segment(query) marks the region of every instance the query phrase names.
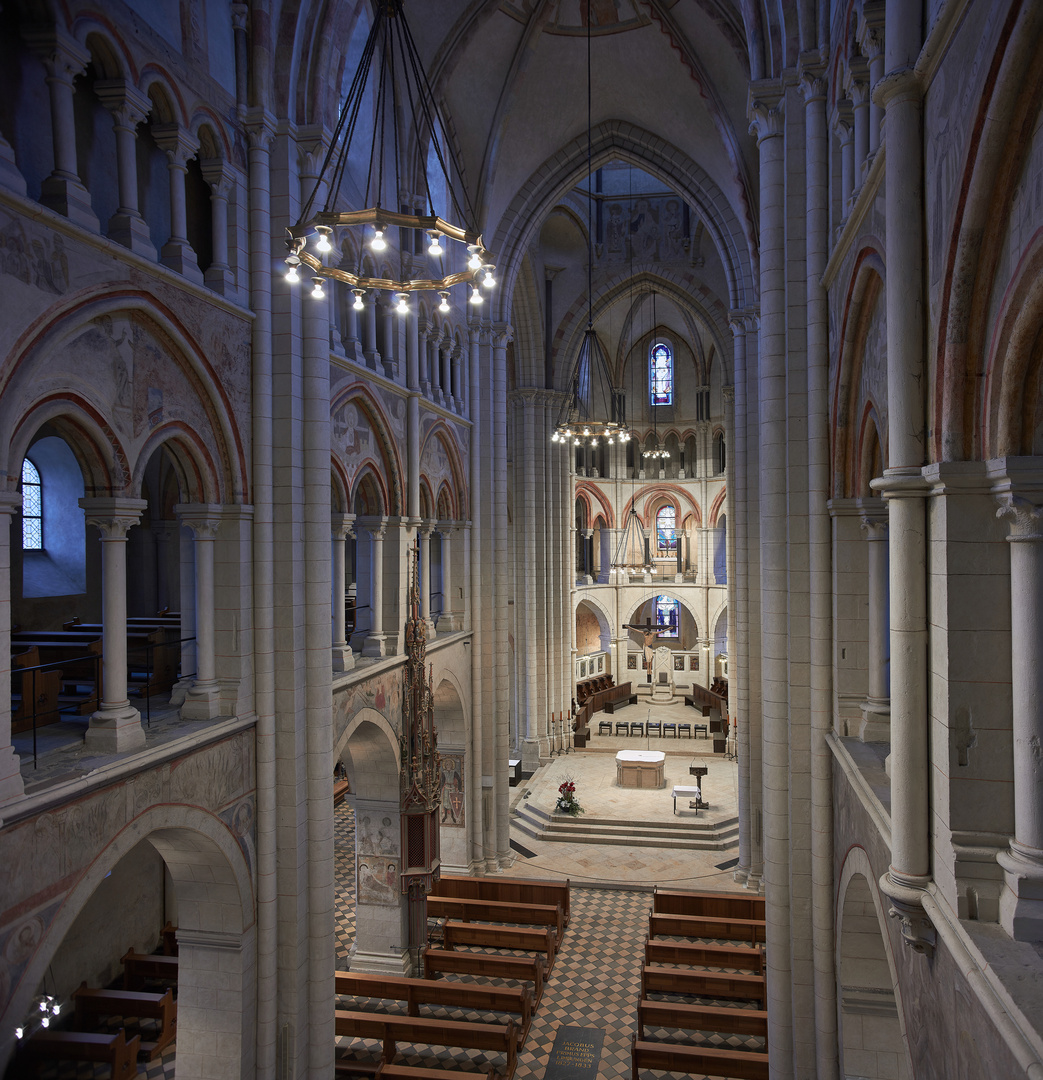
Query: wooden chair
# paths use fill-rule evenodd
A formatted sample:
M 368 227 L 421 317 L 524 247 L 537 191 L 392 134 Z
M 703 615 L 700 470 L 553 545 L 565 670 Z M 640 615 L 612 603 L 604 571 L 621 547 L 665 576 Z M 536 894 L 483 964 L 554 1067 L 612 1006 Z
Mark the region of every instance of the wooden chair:
M 632 736 L 636 735 L 643 736 L 644 734 L 644 722 L 636 721 L 630 723 L 629 728 L 629 734 Z
M 677 734 L 679 738 L 682 732 L 688 737 L 692 737 L 692 727 L 690 723 L 681 722 L 677 724 Z
M 615 734 L 618 735 L 620 734 L 627 735 L 629 731 L 629 724 L 625 721 L 617 721 L 615 724 Z
M 662 737 L 666 737 L 667 734 L 671 729 L 676 740 L 677 736 L 677 724 L 674 722 L 664 722 L 662 726 Z
M 647 724 L 647 732 L 650 737 L 653 733 L 662 738 L 662 723 L 659 721 L 649 721 Z
M 600 735 L 605 734 L 612 735 L 612 721 L 604 721 L 599 722 L 598 733 Z

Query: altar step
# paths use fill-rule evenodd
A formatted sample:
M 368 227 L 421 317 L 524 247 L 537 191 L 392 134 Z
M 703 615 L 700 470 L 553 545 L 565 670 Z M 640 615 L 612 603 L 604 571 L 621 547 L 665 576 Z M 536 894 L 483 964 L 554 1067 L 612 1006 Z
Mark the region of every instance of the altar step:
M 567 815 L 550 814 L 529 803 L 522 803 L 513 812 L 512 823 L 519 831 L 539 841 L 718 851 L 734 847 L 738 842 L 738 816 L 723 818 L 677 819 L 672 822 L 629 820 L 625 822 L 614 819 L 591 817 L 585 814 L 576 819 Z

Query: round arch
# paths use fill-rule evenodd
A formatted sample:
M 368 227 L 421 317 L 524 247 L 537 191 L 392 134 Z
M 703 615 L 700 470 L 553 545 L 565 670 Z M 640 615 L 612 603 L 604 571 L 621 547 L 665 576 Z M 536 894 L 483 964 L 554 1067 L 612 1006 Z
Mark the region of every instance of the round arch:
M 349 719 L 335 742 L 334 760 L 345 760 L 351 791 L 357 797 L 376 800 L 386 799 L 390 790 L 397 802 L 400 767 L 399 736 L 389 721 L 380 712 L 365 706 Z

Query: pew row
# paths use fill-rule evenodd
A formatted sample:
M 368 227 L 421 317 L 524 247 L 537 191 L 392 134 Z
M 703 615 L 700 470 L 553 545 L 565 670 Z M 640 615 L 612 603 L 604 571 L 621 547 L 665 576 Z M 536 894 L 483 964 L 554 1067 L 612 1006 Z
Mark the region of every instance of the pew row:
M 156 1019 L 161 1023 L 156 1040 L 140 1041 L 139 1051 L 153 1061 L 176 1037 L 176 1004 L 170 987 L 163 994 L 90 988 L 85 981 L 73 994 L 76 1027 L 92 1026 L 84 1021 L 102 1016 L 111 1016 Z
M 635 1033 L 632 1037 L 632 1080 L 639 1080 L 640 1070 L 667 1071 L 698 1076 L 726 1077 L 732 1080 L 769 1080 L 768 1053 L 731 1050 L 677 1043 L 647 1041 L 639 1039 Z
M 146 980 L 155 980 L 176 985 L 178 980 L 178 957 L 152 954 L 137 954 L 132 947 L 122 959 L 124 971 L 123 978 L 123 990 L 141 990 Z
M 692 892 L 672 890 L 663 890 L 656 888 L 653 895 L 653 911 L 657 913 L 721 918 L 765 920 L 765 897 L 757 895 L 708 892 Z
M 657 1028 L 732 1034 L 767 1038 L 767 1011 L 710 1006 L 699 1004 L 663 1002 L 643 999 L 638 1004 L 638 1032 L 643 1039 L 647 1028 Z
M 758 1001 L 763 1006 L 765 999 L 765 976 L 740 973 L 724 973 L 646 964 L 642 969 L 641 997 L 645 998 L 650 993 L 667 993 L 727 1000 Z
M 435 949 L 427 945 L 423 951 L 424 978 L 434 979 L 443 974 L 466 974 L 511 980 L 533 983 L 533 1008 L 538 1007 L 543 994 L 545 967 L 544 963 L 538 956 L 533 958 Z
M 552 927 L 560 939 L 564 932 L 564 914 L 560 904 L 538 904 L 491 900 L 483 900 L 434 895 L 429 895 L 427 899 L 427 916 L 434 918 L 453 919 L 464 922 L 504 923 Z
M 444 948 L 449 951 L 460 945 L 538 952 L 546 954 L 546 976 L 551 973 L 557 947 L 556 937 L 552 929 L 498 926 L 490 924 L 468 923 L 447 920 L 444 925 Z
M 764 952 L 761 947 L 713 944 L 694 942 L 665 941 L 660 939 L 646 942 L 645 953 L 645 963 L 652 964 L 683 966 L 694 966 L 748 970 L 756 974 L 764 974 Z
M 698 916 L 672 915 L 649 912 L 649 938 L 664 937 L 684 937 L 747 942 L 753 945 L 766 943 L 765 923 L 761 920 L 713 918 Z
M 410 1016 L 418 1016 L 420 1004 L 444 1007 L 503 1013 L 517 1013 L 520 1017 L 517 1036 L 522 1044 L 531 1024 L 533 1008 L 533 996 L 528 987 L 520 988 L 493 987 L 469 982 L 437 982 L 424 978 L 414 978 L 345 971 L 337 971 L 335 975 L 335 990 L 336 994 L 405 1002 Z
M 110 1065 L 112 1080 L 130 1080 L 138 1074 L 136 1062 L 140 1043 L 139 1035 L 127 1040 L 124 1030 L 120 1029 L 116 1034 L 42 1030 L 37 1031 L 22 1050 L 31 1060 L 68 1060 L 87 1061 Z
M 517 1063 L 518 1032 L 513 1019 L 504 1024 L 475 1023 L 427 1017 L 416 1017 L 336 1009 L 335 1014 L 335 1033 L 338 1037 L 376 1039 L 382 1042 L 382 1060 L 388 1064 L 393 1064 L 399 1042 L 403 1043 L 495 1051 L 505 1055 L 506 1063 L 504 1071 L 498 1074 L 501 1080 L 511 1080 Z
M 564 882 L 442 874 L 439 881 L 435 883 L 432 895 L 442 897 L 454 897 L 490 901 L 553 905 L 560 904 L 566 927 L 570 918 L 570 884 L 567 878 Z

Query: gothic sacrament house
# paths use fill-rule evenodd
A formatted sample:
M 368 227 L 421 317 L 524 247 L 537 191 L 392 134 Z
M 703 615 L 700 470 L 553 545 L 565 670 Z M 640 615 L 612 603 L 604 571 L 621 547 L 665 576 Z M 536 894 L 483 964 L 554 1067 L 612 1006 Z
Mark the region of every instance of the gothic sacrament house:
M 418 976 L 430 936 L 447 953 L 451 921 L 428 895 L 454 879 L 571 881 L 571 903 L 531 964 L 534 1014 L 513 966 L 525 1038 L 436 1063 L 540 1078 L 558 1034 L 596 1031 L 605 1080 L 630 1076 L 632 1037 L 657 1041 L 637 1005 L 652 889 L 709 889 L 763 904 L 756 1029 L 727 1050 L 774 1080 L 977 1080 L 1043 1077 L 1043 7 L 1037 0 L 244 0 L 4 0 L 0 13 L 0 1011 L 0 1071 L 86 1077 L 100 1060 L 116 1075 L 327 1080 L 353 1043 L 341 973 Z M 156 1017 L 135 1022 L 126 998 L 140 977 Z M 720 827 L 710 851 L 662 837 Z M 580 967 L 596 955 L 614 1012 Z M 586 815 L 555 812 L 559 780 Z M 635 1080 L 661 1069 L 634 1049 Z M 95 1010 L 131 1016 L 105 1029 Z

